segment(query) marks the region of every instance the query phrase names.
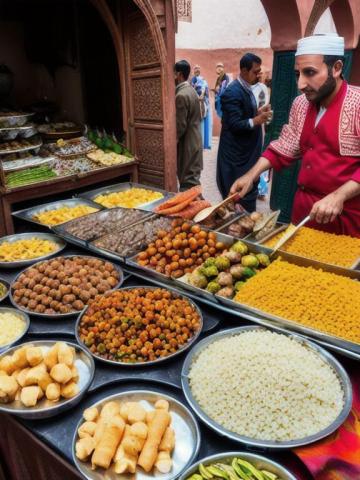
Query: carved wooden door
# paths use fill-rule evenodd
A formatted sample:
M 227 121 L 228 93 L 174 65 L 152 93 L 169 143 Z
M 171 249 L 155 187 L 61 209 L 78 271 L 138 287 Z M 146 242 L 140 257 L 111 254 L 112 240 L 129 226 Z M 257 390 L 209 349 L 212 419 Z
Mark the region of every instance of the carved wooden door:
M 149 26 L 144 16 L 138 12 L 127 15 L 124 24 L 125 54 L 128 110 L 129 114 L 128 121 L 130 143 L 140 161 L 140 182 L 164 187 L 164 135 L 162 93 L 162 79 L 160 63 Z

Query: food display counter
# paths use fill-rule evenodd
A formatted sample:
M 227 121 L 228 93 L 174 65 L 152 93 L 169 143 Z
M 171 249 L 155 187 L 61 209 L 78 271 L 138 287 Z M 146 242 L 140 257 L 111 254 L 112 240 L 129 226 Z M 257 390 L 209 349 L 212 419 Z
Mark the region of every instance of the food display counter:
M 271 256 L 272 250 L 249 239 L 239 240 L 219 231 L 196 225 L 189 219 L 175 219 L 161 214 L 162 201 L 173 209 L 177 199 L 163 191 L 162 198 L 148 198 L 149 192 L 135 190 L 131 197 L 123 192 L 150 187 L 125 185 L 83 196 L 99 209 L 74 219 L 68 209 L 59 210 L 65 205 L 43 205 L 34 210 L 17 213 L 33 233 L 32 242 L 44 220 L 59 218 L 59 223 L 47 227 L 69 243 L 60 256 L 75 259 L 75 266 L 53 253 L 40 264 L 34 256 L 34 268 L 0 268 L 0 278 L 6 290 L 0 307 L 15 307 L 31 318 L 28 329 L 10 350 L 11 355 L 21 346 L 32 342 L 31 350 L 50 341 L 49 348 L 77 344 L 95 362 L 94 376 L 89 386 L 73 385 L 74 404 L 50 418 L 38 418 L 8 417 L 5 406 L 0 414 L 9 429 L 8 436 L 23 436 L 29 439 L 29 451 L 37 444 L 39 460 L 50 457 L 60 471 L 68 470 L 68 478 L 128 478 L 205 479 L 221 460 L 221 468 L 244 468 L 250 478 L 246 461 L 259 470 L 262 479 L 304 480 L 314 478 L 293 447 L 307 445 L 334 432 L 348 416 L 352 400 L 352 390 L 349 375 L 356 367 L 360 352 L 356 331 L 347 330 L 344 338 L 269 313 L 238 301 L 257 279 L 263 278 L 282 262 L 305 271 L 331 275 L 335 282 L 345 282 L 349 288 L 357 288 L 360 273 L 353 269 L 328 264 L 283 252 Z M 203 353 L 218 342 L 249 335 L 248 346 L 258 331 L 268 336 L 266 355 L 276 354 L 276 361 L 269 361 L 268 370 L 278 363 L 285 368 L 300 355 L 312 373 L 316 362 L 324 368 L 322 385 L 333 385 L 325 394 L 335 398 L 320 427 L 305 424 L 300 438 L 294 438 L 284 429 L 283 436 L 261 441 L 236 431 L 220 418 L 205 420 L 217 415 L 194 386 L 195 366 Z M 168 402 L 178 443 L 167 451 L 158 446 L 156 469 L 171 465 L 165 474 L 153 469 L 146 474 L 137 466 L 136 475 L 117 476 L 114 471 L 92 470 L 79 447 L 93 440 L 82 442 L 81 419 L 88 409 L 98 408 L 96 415 L 110 402 L 122 402 L 120 395 L 151 410 L 152 399 L 143 392 L 151 392 L 155 399 Z M 177 415 L 188 417 L 193 430 L 181 461 L 182 437 L 177 428 Z M 3 438 L 0 442 L 5 472 L 16 472 L 16 459 Z M 17 402 L 23 410 L 32 412 L 31 401 L 23 392 L 28 386 L 24 383 L 19 389 L 20 402 L 8 392 L 10 402 Z M 248 365 L 247 358 L 257 359 L 257 342 L 242 356 L 229 348 L 229 357 Z M 55 408 L 65 408 L 67 390 L 61 386 L 61 395 Z M 67 385 L 78 380 L 61 380 L 60 373 L 48 370 L 52 378 Z M 226 354 L 218 364 L 208 363 L 208 375 L 226 362 Z M 109 458 L 114 460 L 113 468 L 122 468 L 120 459 L 126 450 L 117 458 L 114 451 Z M 224 395 L 217 389 L 216 398 L 229 400 L 230 391 L 224 385 Z M 120 203 L 132 201 L 141 193 L 135 209 Z M 288 361 L 282 364 L 279 347 L 283 344 Z M 34 399 L 41 412 L 48 400 Z M 112 209 L 103 205 L 114 192 Z M 242 395 L 240 387 L 233 396 L 235 404 Z M 296 390 L 299 384 L 290 381 L 287 388 Z M 308 375 L 308 382 L 318 382 L 316 375 Z M 200 467 L 195 461 L 210 456 Z M 280 346 L 272 350 L 270 339 Z M 241 367 L 236 375 L 244 381 Z M 228 374 L 218 376 L 220 384 Z M 111 326 L 111 317 L 120 323 Z M 205 388 L 215 388 L 209 380 Z M 273 229 L 280 228 L 274 220 Z M 97 458 L 98 466 L 105 460 Z M 219 349 L 214 355 L 224 355 Z M 75 471 L 75 464 L 83 476 Z M 79 311 L 88 301 L 89 306 Z M 245 214 L 237 211 L 238 218 Z M 92 428 L 97 428 L 96 418 Z M 10 248 L 8 255 L 15 254 Z

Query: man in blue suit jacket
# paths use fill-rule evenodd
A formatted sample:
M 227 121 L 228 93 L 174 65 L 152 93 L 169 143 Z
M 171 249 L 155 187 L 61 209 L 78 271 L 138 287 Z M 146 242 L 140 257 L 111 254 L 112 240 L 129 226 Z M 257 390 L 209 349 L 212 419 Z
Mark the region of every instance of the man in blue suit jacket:
M 261 154 L 262 142 L 262 134 L 261 125 L 271 120 L 272 113 L 270 105 L 266 105 L 258 110 L 255 98 L 250 87 L 258 82 L 261 74 L 261 58 L 251 53 L 247 53 L 240 59 L 240 75 L 237 79 L 230 83 L 221 98 L 222 115 L 222 126 L 217 161 L 217 183 L 223 198 L 227 197 L 234 180 L 248 172 L 254 165 Z M 258 191 L 257 183 L 240 201 L 241 205 L 250 212 L 255 210 Z

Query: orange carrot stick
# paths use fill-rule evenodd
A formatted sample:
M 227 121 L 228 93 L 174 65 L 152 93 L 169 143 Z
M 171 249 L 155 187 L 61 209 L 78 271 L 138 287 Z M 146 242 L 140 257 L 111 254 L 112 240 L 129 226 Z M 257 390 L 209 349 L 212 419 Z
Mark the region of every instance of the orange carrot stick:
M 193 187 L 185 192 L 181 192 L 170 199 L 164 202 L 155 209 L 156 213 L 160 213 L 161 211 L 179 204 L 190 198 L 193 200 L 198 196 L 201 194 L 201 185 Z
M 177 213 L 170 214 L 170 216 L 177 216 L 190 220 L 194 218 L 194 216 L 205 208 L 211 206 L 211 203 L 206 200 L 199 200 L 191 202 L 186 208 Z

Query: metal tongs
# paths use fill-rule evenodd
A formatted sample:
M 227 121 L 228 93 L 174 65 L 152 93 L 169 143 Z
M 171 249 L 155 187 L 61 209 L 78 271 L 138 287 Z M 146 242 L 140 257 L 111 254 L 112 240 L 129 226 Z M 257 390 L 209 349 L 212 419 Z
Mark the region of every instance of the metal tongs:
M 310 215 L 306 217 L 297 225 L 290 224 L 287 231 L 279 240 L 273 248 L 273 250 L 270 256 L 273 256 L 275 252 L 281 248 L 287 241 L 295 235 L 297 231 L 311 219 Z

